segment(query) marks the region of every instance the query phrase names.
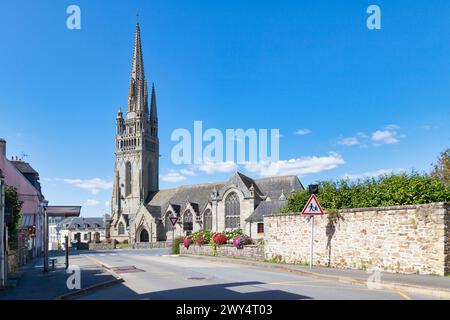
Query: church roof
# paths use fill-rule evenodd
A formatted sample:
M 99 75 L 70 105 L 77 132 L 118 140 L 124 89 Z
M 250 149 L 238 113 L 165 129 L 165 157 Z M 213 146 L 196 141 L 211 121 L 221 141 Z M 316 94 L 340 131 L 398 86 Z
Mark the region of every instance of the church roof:
M 304 189 L 304 188 L 297 176 L 280 176 L 276 177 L 273 177 L 254 180 L 264 195 L 269 197 L 273 200 L 278 200 L 282 192 L 287 195 L 298 190 Z
M 261 202 L 251 215 L 245 220 L 248 222 L 262 222 L 265 215 L 267 215 L 278 212 L 280 208 L 281 208 L 287 204 L 287 200 L 277 200 L 273 201 L 265 201 Z
M 198 184 L 182 186 L 172 189 L 167 189 L 154 193 L 153 196 L 147 206 L 147 210 L 150 207 L 161 207 L 159 218 L 166 211 L 169 205 L 179 210 L 177 213 L 182 213 L 190 203 L 195 211 L 202 210 L 211 199 L 211 194 L 214 188 L 221 188 L 225 183 L 207 183 L 205 184 Z M 157 210 L 149 211 L 153 214 Z
M 268 210 L 276 205 L 280 205 L 279 200 L 282 193 L 287 194 L 303 188 L 297 176 L 286 176 L 258 179 L 253 179 L 237 172 L 231 179 L 225 182 L 198 184 L 182 186 L 176 188 L 161 190 L 152 194 L 148 203 L 147 208 L 152 215 L 156 218 L 161 218 L 164 214 L 169 206 L 172 206 L 176 214 L 182 214 L 188 205 L 190 204 L 196 213 L 200 213 L 212 199 L 211 195 L 213 191 L 225 188 L 229 185 L 237 185 L 239 179 L 249 190 L 252 186 L 255 190 L 255 194 L 265 198 L 269 197 L 272 201 L 266 201 L 273 203 L 269 205 L 265 205 L 257 214 L 262 210 Z M 266 202 L 264 200 L 260 205 Z

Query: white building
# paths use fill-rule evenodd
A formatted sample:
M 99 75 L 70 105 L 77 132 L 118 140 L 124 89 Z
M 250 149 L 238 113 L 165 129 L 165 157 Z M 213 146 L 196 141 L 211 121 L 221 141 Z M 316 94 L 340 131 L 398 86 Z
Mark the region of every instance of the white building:
M 106 234 L 104 218 L 100 217 L 87 218 L 79 217 L 70 217 L 72 218 L 67 218 L 58 223 L 55 229 L 59 229 L 59 239 L 57 236 L 57 240 L 63 247 L 65 244 L 65 236 L 68 236 L 69 242 L 69 247 L 72 246 L 72 243 L 99 243 L 106 240 Z

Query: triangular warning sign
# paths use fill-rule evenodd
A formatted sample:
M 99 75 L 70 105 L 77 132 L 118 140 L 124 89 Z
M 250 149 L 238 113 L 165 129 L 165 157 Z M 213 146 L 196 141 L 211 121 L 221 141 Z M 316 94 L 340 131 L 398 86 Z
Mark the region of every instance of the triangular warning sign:
M 301 213 L 303 215 L 323 215 L 324 213 L 320 205 L 318 200 L 314 194 L 313 193 Z
M 169 217 L 171 223 L 173 227 L 175 226 L 178 220 L 178 217 Z

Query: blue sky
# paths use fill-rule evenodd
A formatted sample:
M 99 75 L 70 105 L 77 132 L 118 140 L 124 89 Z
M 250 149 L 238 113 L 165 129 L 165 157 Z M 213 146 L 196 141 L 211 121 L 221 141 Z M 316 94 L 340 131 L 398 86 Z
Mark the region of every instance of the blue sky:
M 352 178 L 401 169 L 427 171 L 440 152 L 449 146 L 450 86 L 450 1 L 280 1 L 128 1 L 8 1 L 0 0 L 0 136 L 8 140 L 7 156 L 27 154 L 27 159 L 40 173 L 44 194 L 51 204 L 83 205 L 82 215 L 99 216 L 109 211 L 114 160 L 115 116 L 119 105 L 126 106 L 136 14 L 139 10 L 146 78 L 156 84 L 161 148 L 161 189 L 192 183 L 226 180 L 235 169 L 223 167 L 225 172 L 175 165 L 170 160 L 171 150 L 176 143 L 169 140 L 171 133 L 178 128 L 193 129 L 194 120 L 201 120 L 205 129 L 210 128 L 279 128 L 281 132 L 280 145 L 280 162 L 251 171 L 244 167 L 238 169 L 256 178 L 269 174 L 298 173 L 304 185 L 319 180 L 348 176 Z M 366 29 L 367 6 L 377 3 L 382 13 L 382 30 Z M 68 30 L 66 9 L 71 3 L 81 7 L 81 30 Z

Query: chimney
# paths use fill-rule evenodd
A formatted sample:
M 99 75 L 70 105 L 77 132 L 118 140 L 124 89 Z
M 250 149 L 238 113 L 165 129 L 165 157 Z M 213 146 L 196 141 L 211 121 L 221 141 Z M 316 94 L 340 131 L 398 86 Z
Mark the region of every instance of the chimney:
M 6 157 L 6 140 L 5 140 L 1 138 L 0 139 L 0 158 L 5 159 Z

